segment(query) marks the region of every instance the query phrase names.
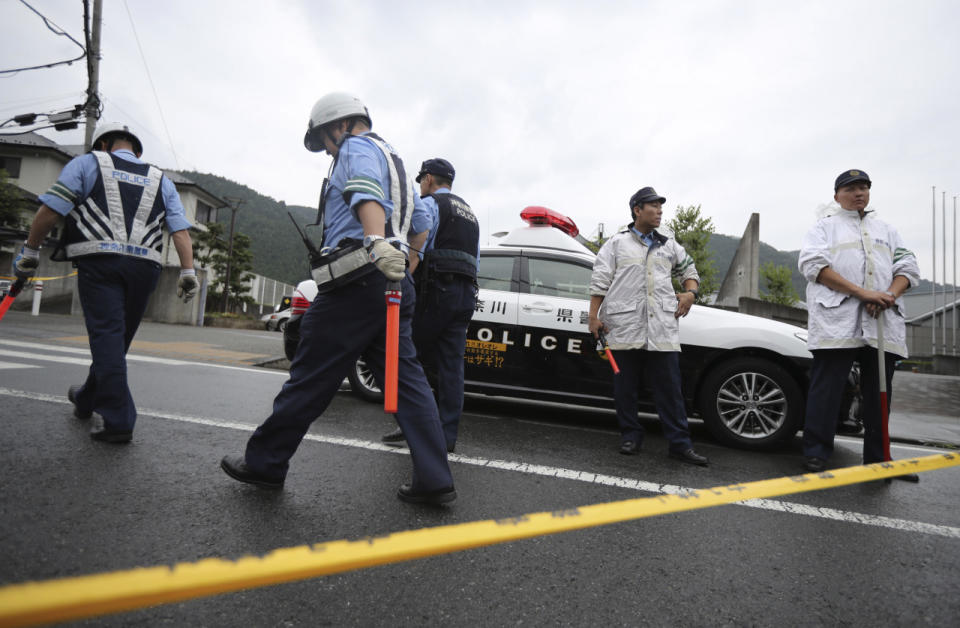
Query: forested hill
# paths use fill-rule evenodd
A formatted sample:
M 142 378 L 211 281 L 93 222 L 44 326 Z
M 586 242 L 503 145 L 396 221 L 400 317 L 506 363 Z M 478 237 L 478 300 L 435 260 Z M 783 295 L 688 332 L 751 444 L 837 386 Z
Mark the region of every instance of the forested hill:
M 253 272 L 295 285 L 310 275 L 306 249 L 286 212 L 290 212 L 301 226 L 316 221 L 317 208 L 290 205 L 259 193 L 244 185 L 213 174 L 185 171 L 180 173 L 221 199 L 225 197 L 238 198 L 245 200 L 236 214 L 235 231 L 248 235 L 252 240 Z M 219 211 L 218 221 L 229 226 L 231 210 L 222 207 Z

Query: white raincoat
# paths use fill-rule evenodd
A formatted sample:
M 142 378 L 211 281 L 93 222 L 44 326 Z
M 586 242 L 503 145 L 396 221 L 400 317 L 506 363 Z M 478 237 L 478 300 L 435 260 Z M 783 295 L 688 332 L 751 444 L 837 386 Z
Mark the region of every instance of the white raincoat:
M 682 283 L 688 279 L 700 280 L 693 261 L 680 244 L 673 239 L 653 232 L 657 240 L 652 248 L 648 247 L 631 229 L 614 235 L 602 246 L 595 261 L 590 286 L 591 296 L 605 296 L 599 312 L 599 318 L 609 330 L 607 337 L 610 348 L 615 350 L 642 349 L 653 351 L 680 351 L 679 322 L 675 317 L 678 301 L 670 277 L 675 277 Z
M 867 314 L 865 306 L 856 298 L 836 291 L 815 281 L 821 270 L 828 266 L 849 281 L 869 290 L 886 291 L 896 275 L 907 277 L 912 288 L 919 282 L 919 269 L 915 255 L 905 248 L 896 229 L 875 217 L 873 210 L 868 210 L 862 219 L 857 211 L 842 210 L 837 214 L 821 219 L 804 237 L 798 261 L 799 270 L 807 280 L 808 346 L 809 350 L 855 348 L 867 345 L 876 347 L 876 321 Z M 905 314 L 903 299 L 898 298 L 894 307 L 884 311 L 884 350 L 907 358 L 905 334 Z

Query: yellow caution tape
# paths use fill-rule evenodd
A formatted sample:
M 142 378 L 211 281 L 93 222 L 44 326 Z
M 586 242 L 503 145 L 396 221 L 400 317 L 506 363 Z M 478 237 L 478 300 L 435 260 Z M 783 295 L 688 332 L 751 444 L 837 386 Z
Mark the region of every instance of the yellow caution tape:
M 359 569 L 533 537 L 676 512 L 693 510 L 748 500 L 825 489 L 911 473 L 960 465 L 960 453 L 944 453 L 929 456 L 839 469 L 826 472 L 752 482 L 580 507 L 566 510 L 399 532 L 381 536 L 279 549 L 261 557 L 248 556 L 233 560 L 211 558 L 195 562 L 38 582 L 11 585 L 0 588 L 0 626 L 26 626 L 77 619 Z
M 49 277 L 31 277 L 30 280 L 31 282 L 38 281 L 49 281 L 62 279 L 72 277 L 77 275 L 77 270 L 65 275 Z M 16 276 L 0 276 L 0 279 L 16 280 Z

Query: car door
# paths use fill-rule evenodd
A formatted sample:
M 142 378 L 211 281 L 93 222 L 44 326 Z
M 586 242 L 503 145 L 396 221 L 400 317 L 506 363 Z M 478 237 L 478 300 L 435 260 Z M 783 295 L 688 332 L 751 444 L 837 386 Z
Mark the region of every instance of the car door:
M 468 388 L 496 394 L 496 389 L 511 386 L 515 381 L 515 374 L 518 364 L 517 348 L 513 340 L 517 334 L 518 265 L 519 255 L 515 251 L 489 252 L 482 251 L 479 258 L 478 283 L 479 293 L 473 316 L 468 329 L 464 358 L 465 362 L 465 383 Z
M 518 304 L 518 343 L 524 348 L 522 369 L 525 383 L 543 391 L 551 390 L 588 399 L 594 397 L 609 397 L 611 393 L 611 376 L 609 364 L 596 352 L 596 344 L 588 330 L 589 300 L 589 285 L 593 266 L 585 261 L 547 253 L 525 253 L 521 266 L 520 289 Z

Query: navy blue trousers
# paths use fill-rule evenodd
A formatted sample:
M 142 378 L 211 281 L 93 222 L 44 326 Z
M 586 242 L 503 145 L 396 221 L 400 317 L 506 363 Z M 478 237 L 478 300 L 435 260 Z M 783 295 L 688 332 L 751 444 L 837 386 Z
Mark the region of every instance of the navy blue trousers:
M 846 349 L 824 349 L 812 351 L 814 358 L 810 374 L 810 386 L 807 402 L 803 436 L 803 451 L 805 456 L 829 460 L 833 452 L 837 418 L 849 372 L 855 359 L 860 365 L 864 431 L 863 444 L 863 460 L 865 464 L 884 461 L 881 408 L 879 394 L 879 371 L 877 349 L 869 347 Z M 895 363 L 899 356 L 887 352 L 885 356 L 886 379 L 888 410 L 892 402 L 892 381 Z
M 682 453 L 692 447 L 682 391 L 679 364 L 679 352 L 663 352 L 638 350 L 616 350 L 612 352 L 620 370 L 619 374 L 614 375 L 614 393 L 617 417 L 621 432 L 621 442 L 632 441 L 639 445 L 643 442 L 644 430 L 638 418 L 638 397 L 642 374 L 644 380 L 652 390 L 657 411 L 671 452 Z
M 376 271 L 326 294 L 319 294 L 302 318 L 300 330 L 301 339 L 290 369 L 290 376 L 275 399 L 272 413 L 256 430 L 248 442 L 245 455 L 247 467 L 256 472 L 278 480 L 285 477 L 292 457 L 310 426 L 327 408 L 356 359 L 362 355 L 382 388 L 385 356 L 386 309 L 384 295 L 386 280 L 382 273 Z M 413 283 L 408 274 L 402 283 L 403 294 L 400 311 L 399 374 L 397 421 L 406 436 L 413 464 L 413 489 L 427 491 L 453 486 L 453 480 L 448 464 L 445 444 L 434 399 L 420 364 L 411 337 L 411 324 L 416 300 Z
M 76 397 L 77 408 L 85 412 L 94 411 L 101 415 L 108 429 L 133 431 L 137 416 L 136 409 L 128 384 L 125 356 L 139 325 L 151 294 L 155 289 L 161 273 L 160 266 L 154 262 L 117 255 L 81 257 L 77 262 L 79 298 L 83 309 L 92 358 L 92 363 L 86 380 Z
M 447 447 L 451 447 L 456 444 L 459 422 L 463 407 L 464 377 L 464 355 L 467 329 L 475 308 L 477 292 L 472 279 L 462 275 L 439 274 L 422 290 L 423 294 L 419 295 L 413 327 L 413 338 L 420 361 L 428 372 L 436 373 L 436 383 L 435 388 L 439 414 Z

